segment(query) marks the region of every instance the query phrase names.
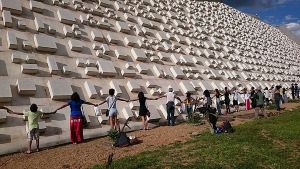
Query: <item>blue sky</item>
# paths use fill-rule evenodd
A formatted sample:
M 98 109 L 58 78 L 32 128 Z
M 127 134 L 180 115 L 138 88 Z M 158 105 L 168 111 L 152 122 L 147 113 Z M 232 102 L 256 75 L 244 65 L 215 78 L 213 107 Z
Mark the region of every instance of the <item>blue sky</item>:
M 272 25 L 284 25 L 291 31 L 300 37 L 300 0 L 223 0 L 223 3 L 227 4 L 243 12 L 251 14 L 258 15 L 263 21 Z

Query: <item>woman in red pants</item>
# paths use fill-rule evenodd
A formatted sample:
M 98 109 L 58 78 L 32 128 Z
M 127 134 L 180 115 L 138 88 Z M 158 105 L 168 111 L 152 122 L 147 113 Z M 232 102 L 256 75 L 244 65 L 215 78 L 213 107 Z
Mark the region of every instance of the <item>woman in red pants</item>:
M 64 107 L 70 106 L 71 110 L 70 119 L 70 135 L 71 141 L 74 145 L 75 144 L 83 142 L 84 138 L 83 137 L 83 114 L 81 110 L 81 106 L 84 104 L 96 106 L 98 105 L 92 103 L 81 100 L 79 94 L 76 92 L 71 95 L 71 100 L 66 104 L 62 106 L 56 110 L 54 111 L 56 112 L 61 109 L 66 108 Z

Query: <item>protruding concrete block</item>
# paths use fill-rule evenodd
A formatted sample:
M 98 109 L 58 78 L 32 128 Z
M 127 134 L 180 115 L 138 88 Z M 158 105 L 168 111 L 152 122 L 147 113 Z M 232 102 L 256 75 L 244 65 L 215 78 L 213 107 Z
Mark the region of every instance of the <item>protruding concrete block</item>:
M 137 75 L 136 74 L 135 70 L 122 69 L 121 72 L 122 76 L 125 77 L 129 77 L 133 78 Z
M 34 36 L 34 40 L 36 48 L 38 51 L 51 52 L 55 52 L 57 51 L 57 47 L 55 42 L 54 41 L 53 37 L 47 35 L 41 34 L 35 34 Z
M 139 106 L 140 107 L 138 103 L 139 102 L 130 102 L 129 105 L 130 109 L 133 110 L 139 110 Z
M 127 60 L 129 60 L 130 56 L 130 54 L 129 54 L 127 49 L 125 48 L 119 48 L 114 50 L 115 54 L 118 59 Z
M 144 51 L 141 49 L 132 48 L 131 51 L 133 57 L 136 61 L 140 61 L 145 62 L 147 60 L 147 56 L 146 56 Z
M 45 28 L 44 22 L 43 22 L 42 18 L 38 17 L 40 16 L 35 16 L 34 21 L 36 30 L 39 32 L 45 32 L 46 29 Z
M 174 77 L 178 79 L 182 79 L 186 78 L 186 76 L 180 68 L 176 67 L 171 67 L 170 70 L 174 76 Z
M 181 81 L 179 84 L 180 88 L 181 88 L 183 93 L 188 93 L 186 92 L 195 93 L 196 92 L 192 85 L 188 82 L 190 81 Z
M 1 81 L 0 86 L 1 90 L 0 91 L 0 102 L 8 102 L 12 101 L 12 94 L 10 84 L 6 81 Z
M 94 85 L 89 81 L 85 81 L 84 84 L 84 86 L 88 95 L 90 99 L 92 99 L 96 98 L 98 94 Z
M 116 21 L 116 28 L 118 32 L 128 33 L 129 34 L 130 33 L 130 29 L 127 23 L 126 22 Z
M 2 110 L 1 108 L 0 113 L 0 123 L 5 123 L 6 121 L 6 114 L 7 114 L 6 110 Z
M 144 74 L 148 74 L 149 72 L 149 68 L 147 64 L 140 63 L 136 65 L 137 70 L 138 68 L 139 73 Z
M 29 2 L 30 9 L 35 12 L 39 13 L 43 13 L 45 6 L 43 3 L 37 1 L 31 0 Z
M 17 39 L 14 33 L 9 31 L 7 31 L 7 40 L 8 48 L 11 49 L 17 49 L 18 48 Z
M 99 73 L 103 76 L 116 76 L 117 74 L 116 70 L 112 62 L 110 61 L 99 60 L 98 62 L 97 60 L 97 64 L 99 69 Z
M 23 62 L 25 62 L 25 54 L 20 52 L 13 52 L 11 56 L 12 63 L 16 63 L 19 64 Z
M 78 40 L 70 39 L 68 42 L 68 44 L 71 50 L 74 51 L 78 52 L 82 52 L 83 48 L 83 46 L 82 42 Z
M 76 19 L 75 21 L 75 15 L 70 10 L 62 9 L 60 8 L 57 12 L 58 17 L 60 22 L 71 25 L 75 23 Z
M 106 37 L 109 43 L 118 44 L 122 44 L 123 40 L 117 33 L 116 33 L 111 32 L 107 33 Z
M 36 86 L 33 80 L 31 79 L 18 79 L 16 85 L 17 85 L 18 93 L 21 95 L 35 95 L 36 91 Z
M 11 13 L 12 12 L 4 10 L 2 13 L 3 23 L 5 27 L 12 27 L 13 25 L 13 23 Z
M 22 64 L 21 67 L 21 72 L 25 74 L 37 74 L 39 70 L 38 66 L 36 65 L 38 64 Z
M 91 36 L 94 41 L 96 41 L 103 42 L 105 39 L 102 33 L 98 30 L 94 30 L 92 31 L 91 32 Z
M 97 68 L 95 67 L 86 67 L 85 70 L 85 74 L 91 76 L 97 76 L 99 73 Z
M 63 72 L 66 76 L 67 75 L 71 74 L 73 70 L 71 66 L 63 66 Z
M 49 88 L 49 92 L 52 100 L 63 100 L 70 99 L 70 97 L 73 93 L 73 91 L 70 82 L 66 80 L 60 79 L 53 80 L 55 79 L 51 80 L 49 80 L 47 84 L 48 88 Z
M 119 83 L 115 82 L 117 81 L 112 80 L 111 82 L 110 80 L 110 87 L 114 89 L 115 89 L 116 95 L 118 96 L 122 94 L 122 91 L 120 87 Z
M 49 69 L 50 73 L 53 74 L 59 74 L 60 71 L 57 64 L 55 60 L 49 56 L 48 58 L 47 56 L 47 62 Z
M 129 80 L 127 83 L 127 88 L 128 86 L 129 91 L 133 92 L 137 92 L 141 91 L 141 87 L 140 86 L 137 82 L 133 80 Z
M 161 117 L 158 111 L 157 106 L 151 105 L 150 106 L 149 104 L 148 109 L 150 113 L 149 122 L 155 121 L 159 121 L 161 118 Z
M 119 118 L 126 120 L 128 119 L 132 119 L 133 118 L 133 114 L 131 109 L 127 106 L 123 108 L 121 113 L 120 114 Z
M 9 10 L 11 13 L 19 15 L 22 14 L 22 6 L 20 0 L 2 0 L 0 1 L 1 7 L 2 12 L 4 10 Z

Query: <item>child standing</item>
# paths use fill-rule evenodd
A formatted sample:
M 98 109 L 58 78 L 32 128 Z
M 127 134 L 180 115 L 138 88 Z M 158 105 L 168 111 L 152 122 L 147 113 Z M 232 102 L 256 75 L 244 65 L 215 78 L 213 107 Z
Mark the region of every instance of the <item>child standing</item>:
M 30 111 L 28 112 L 22 113 L 14 112 L 11 110 L 7 108 L 8 113 L 13 114 L 19 115 L 23 115 L 28 117 L 28 129 L 29 129 L 27 134 L 28 140 L 28 150 L 25 152 L 28 154 L 30 154 L 32 152 L 31 149 L 32 141 L 33 139 L 36 140 L 36 144 L 37 148 L 36 150 L 38 153 L 39 149 L 39 126 L 38 121 L 44 113 L 38 111 L 38 107 L 36 104 L 32 104 L 30 107 Z M 46 113 L 49 114 L 53 114 L 57 112 L 52 112 L 50 113 Z

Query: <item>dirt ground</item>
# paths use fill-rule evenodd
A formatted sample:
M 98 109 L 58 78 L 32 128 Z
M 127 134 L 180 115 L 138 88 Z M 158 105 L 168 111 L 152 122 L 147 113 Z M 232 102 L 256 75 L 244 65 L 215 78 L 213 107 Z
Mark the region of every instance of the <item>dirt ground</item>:
M 100 163 L 104 163 L 110 153 L 114 151 L 115 153 L 114 159 L 122 158 L 122 157 L 139 153 L 147 150 L 151 150 L 166 145 L 178 142 L 183 142 L 189 140 L 193 135 L 203 131 L 207 131 L 208 127 L 207 125 L 180 124 L 173 127 L 163 126 L 147 131 L 137 131 L 129 133 L 128 135 L 133 135 L 143 141 L 142 143 L 128 147 L 122 148 L 116 148 L 113 150 L 111 146 L 112 143 L 108 137 L 100 138 L 87 141 L 84 143 L 76 145 L 67 145 L 55 147 L 49 149 L 45 149 L 37 153 L 29 154 L 18 153 L 0 157 L 0 169 L 32 169 L 36 168 L 51 169 L 72 168 L 77 169 L 84 168 L 88 168 Z M 254 117 L 253 110 L 246 112 L 240 112 L 235 115 L 227 115 L 230 116 L 235 116 L 235 120 L 231 123 L 235 126 L 250 120 Z M 300 103 L 289 103 L 284 105 L 285 109 L 292 109 L 300 106 Z

